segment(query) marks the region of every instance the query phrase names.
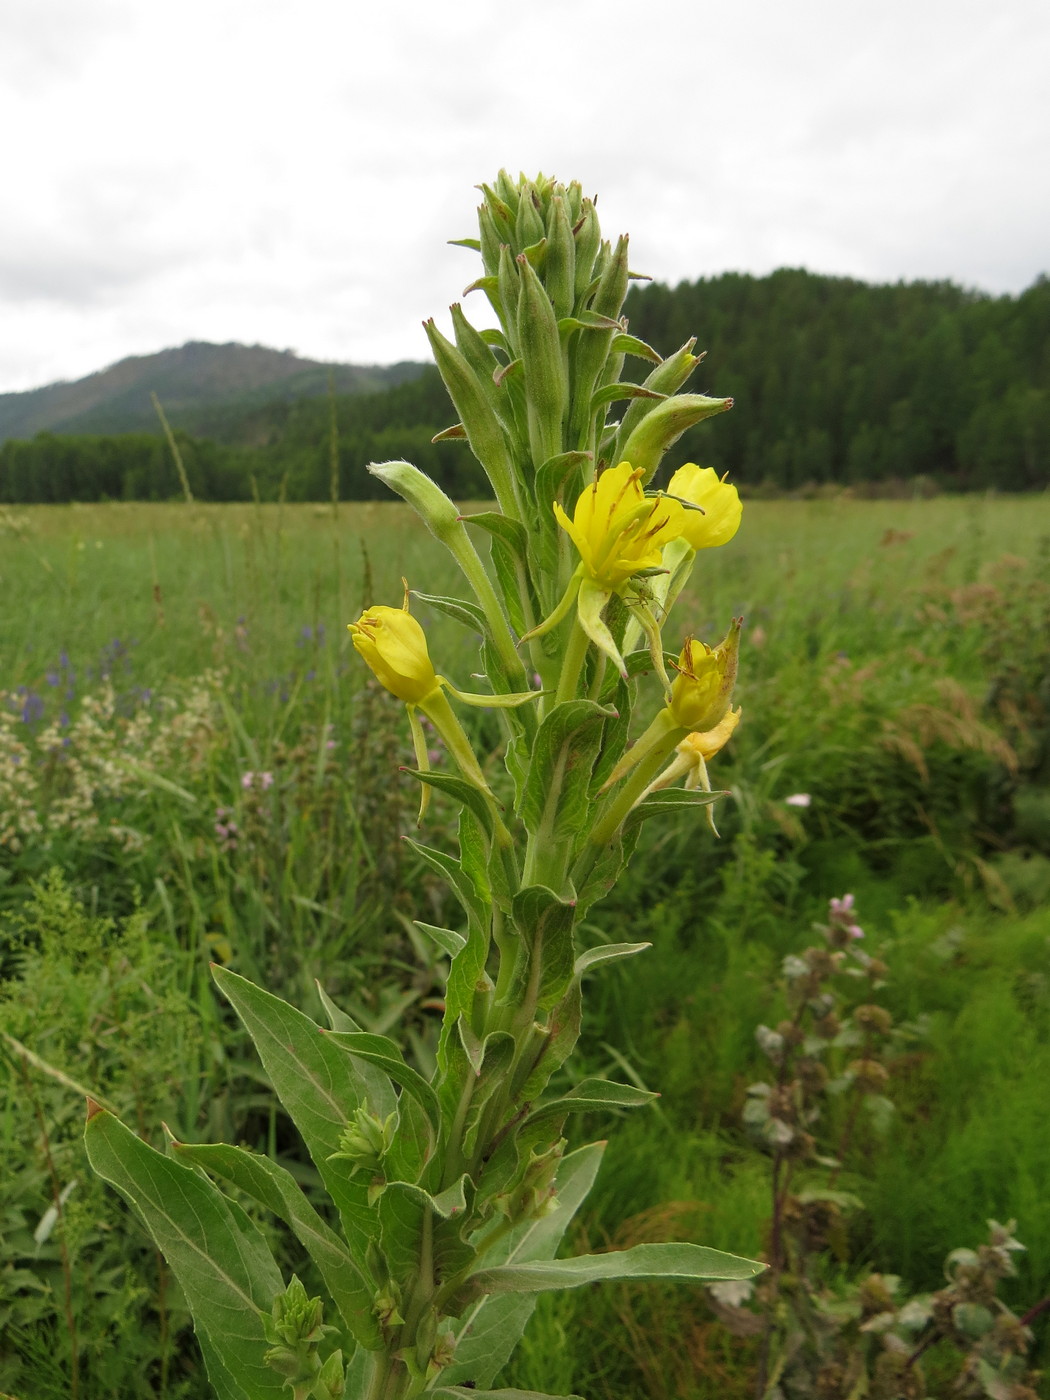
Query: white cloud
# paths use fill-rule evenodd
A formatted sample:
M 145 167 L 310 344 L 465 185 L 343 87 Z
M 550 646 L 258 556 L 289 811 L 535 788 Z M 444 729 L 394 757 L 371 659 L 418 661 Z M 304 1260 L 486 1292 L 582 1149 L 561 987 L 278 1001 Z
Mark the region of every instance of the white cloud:
M 0 391 L 83 374 L 123 356 L 194 338 L 288 344 L 311 356 L 370 362 L 426 355 L 420 320 L 443 309 L 473 275 L 473 259 L 444 240 L 472 232 L 476 182 L 503 165 L 579 178 L 599 200 L 606 233 L 631 230 L 637 266 L 670 282 L 734 268 L 762 273 L 784 263 L 876 279 L 947 277 L 996 290 L 1021 290 L 1045 267 L 1050 191 L 1042 174 L 1050 122 L 1044 87 L 1050 64 L 1050 16 L 1043 1 L 889 0 L 834 6 L 824 0 L 739 0 L 732 6 L 615 0 L 540 0 L 514 8 L 483 0 L 438 4 L 407 0 L 359 13 L 333 0 L 9 0 L 0 20 L 0 124 L 20 137 L 6 146 L 0 243 Z

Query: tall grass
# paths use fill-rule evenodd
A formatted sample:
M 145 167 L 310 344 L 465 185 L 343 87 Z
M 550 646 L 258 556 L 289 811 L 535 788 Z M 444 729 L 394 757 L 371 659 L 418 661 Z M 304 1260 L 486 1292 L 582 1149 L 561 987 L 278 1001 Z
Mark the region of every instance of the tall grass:
M 0 517 L 0 688 L 7 696 L 1 731 L 39 765 L 41 735 L 70 736 L 86 705 L 112 694 L 91 741 L 112 767 L 106 784 L 83 755 L 96 826 L 58 821 L 69 746 L 40 768 L 41 831 L 4 849 L 0 880 L 0 1025 L 33 1059 L 5 1040 L 9 1076 L 0 1100 L 0 1386 L 28 1400 L 78 1393 L 204 1397 L 184 1311 L 132 1223 L 88 1176 L 78 1150 L 79 1096 L 54 1070 L 109 1096 L 150 1135 L 163 1115 L 189 1137 L 247 1141 L 282 1158 L 308 1186 L 312 1175 L 257 1069 L 210 991 L 208 960 L 225 960 L 312 1010 L 316 975 L 366 1023 L 401 1036 L 422 1061 L 431 1053 L 442 967 L 411 929 L 412 917 L 453 924 L 458 914 L 398 839 L 413 827 L 417 794 L 397 769 L 410 755 L 399 709 L 353 666 L 344 626 L 367 601 L 399 601 L 403 578 L 430 594 L 456 591 L 442 552 L 402 507 L 140 505 L 36 508 Z M 745 1086 L 760 1074 L 753 1027 L 777 1016 L 779 960 L 805 943 L 828 895 L 856 891 L 873 941 L 891 944 L 893 977 L 885 997 L 899 1020 L 928 1019 L 924 1041 L 901 1071 L 898 1127 L 859 1172 L 851 1267 L 877 1266 L 930 1288 L 948 1249 L 980 1238 L 985 1216 L 1016 1217 L 1030 1256 L 1014 1292 L 1031 1303 L 1050 1290 L 1050 1215 L 1045 1184 L 1045 1087 L 1050 1069 L 1050 931 L 1039 883 L 1050 856 L 1040 824 L 1038 671 L 1050 649 L 1046 592 L 1050 500 L 1038 498 L 753 503 L 734 545 L 698 567 L 685 624 L 712 642 L 735 614 L 747 619 L 739 695 L 745 721 L 711 776 L 734 793 L 719 809 L 720 838 L 681 822 L 647 831 L 623 893 L 591 915 L 604 937 L 652 940 L 649 953 L 592 977 L 582 1061 L 587 1071 L 635 1077 L 664 1096 L 646 1116 L 580 1123 L 580 1135 L 610 1135 L 606 1164 L 581 1228 L 594 1248 L 676 1235 L 745 1254 L 761 1249 L 768 1169 L 737 1128 Z M 698 1294 L 628 1287 L 544 1299 L 507 1383 L 600 1396 L 714 1397 L 750 1394 L 753 1355 L 721 1332 Z M 478 663 L 470 633 L 419 605 L 441 670 L 463 686 Z M 984 704 L 996 676 L 1032 702 L 1007 711 Z M 32 1234 L 71 1180 L 78 1184 L 41 1244 Z M 447 812 L 435 801 L 430 838 L 440 844 Z M 1027 670 L 1020 690 L 1010 663 L 1023 649 Z

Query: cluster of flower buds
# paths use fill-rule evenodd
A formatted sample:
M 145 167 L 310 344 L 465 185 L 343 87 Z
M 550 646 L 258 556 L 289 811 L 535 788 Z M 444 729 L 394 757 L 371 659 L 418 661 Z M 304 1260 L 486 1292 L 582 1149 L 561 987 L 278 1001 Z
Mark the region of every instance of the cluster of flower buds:
M 624 679 L 642 669 L 627 658 L 644 633 L 651 665 L 663 685 L 665 709 L 611 780 L 618 781 L 647 760 L 630 784 L 630 802 L 640 801 L 650 783 L 663 787 L 679 780 L 710 792 L 705 763 L 727 742 L 740 715 L 729 718 L 737 661 L 738 623 L 718 648 L 687 640 L 673 681 L 668 674 L 662 634 L 668 612 L 691 573 L 696 554 L 731 541 L 742 518 L 738 492 L 711 468 L 689 463 L 675 471 L 665 491 L 647 489 L 662 456 L 687 428 L 732 406 L 730 400 L 682 391 L 700 361 L 690 341 L 666 359 L 630 332 L 622 311 L 631 273 L 626 239 L 603 241 L 594 205 L 577 185 L 501 174 L 482 187 L 478 238 L 456 240 L 480 253 L 484 272 L 466 290 L 487 296 L 499 326 L 479 333 L 456 304 L 451 309 L 451 340 L 430 320 L 425 329 L 459 420 L 441 436 L 465 439 L 487 474 L 499 510 L 464 517 L 440 488 L 410 463 L 392 461 L 369 468 L 413 507 L 454 557 L 474 596 L 468 603 L 418 596 L 483 632 L 484 669 L 492 691 L 482 697 L 459 691 L 434 670 L 419 622 L 405 608 L 372 607 L 351 628 L 354 645 L 383 685 L 408 706 L 420 774 L 429 768 L 416 711 L 430 719 L 467 781 L 491 797 L 481 766 L 449 705 L 449 699 L 524 709 L 506 718 L 508 738 L 520 737 L 526 751 L 553 703 L 611 694 L 602 681 L 607 663 Z M 626 356 L 650 363 L 645 380 L 620 382 Z M 473 540 L 479 530 L 490 538 L 491 563 L 482 560 Z M 626 406 L 619 421 L 608 421 L 609 408 L 618 401 Z M 526 690 L 529 673 L 540 676 L 540 686 Z

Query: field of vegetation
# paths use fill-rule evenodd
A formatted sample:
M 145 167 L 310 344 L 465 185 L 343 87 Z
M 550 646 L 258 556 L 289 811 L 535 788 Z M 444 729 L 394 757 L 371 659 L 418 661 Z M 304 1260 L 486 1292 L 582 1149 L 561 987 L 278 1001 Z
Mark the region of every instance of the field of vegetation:
M 1013 1227 L 1026 1248 L 997 1295 L 1034 1329 L 1033 1365 L 1047 1364 L 1050 1222 L 1046 1129 L 1050 1054 L 1050 496 L 859 501 L 846 496 L 748 503 L 740 534 L 709 568 L 701 556 L 682 618 L 698 638 L 716 641 L 733 615 L 745 617 L 737 735 L 712 764 L 712 781 L 733 794 L 718 807 L 719 838 L 690 813 L 646 834 L 623 886 L 590 916 L 607 939 L 651 940 L 651 950 L 592 979 L 578 1072 L 632 1080 L 662 1093 L 656 1108 L 576 1120 L 578 1141 L 610 1138 L 600 1179 L 574 1227 L 591 1250 L 675 1237 L 766 1258 L 790 1234 L 802 1351 L 825 1348 L 813 1394 L 832 1400 L 848 1327 L 945 1288 L 944 1257 L 986 1243 L 990 1219 Z M 0 507 L 0 1056 L 0 1391 L 23 1400 L 206 1400 L 208 1392 L 185 1310 L 165 1264 L 120 1201 L 90 1174 L 80 1144 L 86 1090 L 161 1147 L 163 1120 L 179 1139 L 244 1143 L 278 1157 L 308 1188 L 313 1174 L 243 1034 L 213 992 L 207 965 L 218 960 L 316 1013 L 315 978 L 366 1027 L 395 1036 L 425 1069 L 439 1024 L 443 961 L 411 921 L 455 926 L 457 910 L 399 837 L 414 828 L 419 789 L 398 771 L 412 753 L 402 706 L 375 686 L 351 649 L 345 626 L 369 602 L 400 602 L 402 581 L 432 595 L 452 592 L 451 566 L 407 507 L 367 502 L 350 506 L 147 504 Z M 771 1344 L 739 1299 L 664 1285 L 620 1284 L 544 1297 L 503 1384 L 611 1400 L 708 1400 L 752 1396 Z M 791 1047 L 792 979 L 832 901 L 848 894 L 875 972 L 828 980 L 824 1034 L 835 1093 L 790 1131 L 815 1137 L 826 1161 L 794 1169 L 789 1140 L 769 1132 L 762 1081 L 776 1094 Z M 472 634 L 419 606 L 439 668 L 464 688 L 477 664 Z M 975 1360 L 970 1393 L 1005 1400 L 1050 1392 L 1013 1388 L 989 1350 Z M 932 1395 L 952 1395 L 963 1352 L 942 1340 L 923 1358 Z M 451 837 L 452 812 L 436 796 L 428 822 L 431 845 Z M 847 1345 L 872 1346 L 879 1328 L 856 1326 Z M 791 1179 L 793 1218 L 771 1193 Z M 303 1264 L 267 1221 L 290 1270 Z

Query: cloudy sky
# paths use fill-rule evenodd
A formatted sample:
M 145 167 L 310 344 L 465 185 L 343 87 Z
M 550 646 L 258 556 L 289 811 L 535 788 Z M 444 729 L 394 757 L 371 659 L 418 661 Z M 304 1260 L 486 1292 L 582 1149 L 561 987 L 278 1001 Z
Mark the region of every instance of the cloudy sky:
M 388 0 L 363 6 L 330 0 L 7 0 L 0 9 L 0 128 L 5 133 L 0 226 L 0 393 L 82 375 L 121 359 L 194 339 L 264 343 L 315 358 L 365 363 L 427 357 L 420 320 L 445 308 L 475 274 L 475 256 L 444 241 L 474 232 L 475 184 L 504 167 L 577 179 L 597 196 L 605 233 L 631 232 L 634 266 L 664 280 L 791 265 L 874 280 L 948 278 L 995 292 L 1018 292 L 1050 267 L 1050 9 L 1045 0 L 708 0 L 527 0 Z

